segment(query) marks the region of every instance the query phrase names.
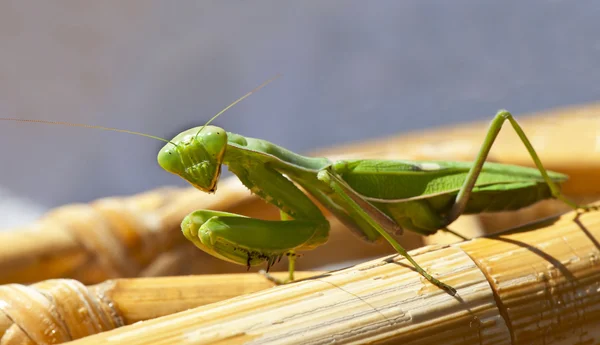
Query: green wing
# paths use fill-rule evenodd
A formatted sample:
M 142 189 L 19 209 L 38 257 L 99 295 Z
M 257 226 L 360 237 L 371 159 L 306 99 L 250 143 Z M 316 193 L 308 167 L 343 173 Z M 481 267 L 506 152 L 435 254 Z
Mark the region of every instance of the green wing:
M 353 189 L 369 199 L 378 199 L 398 201 L 406 199 L 416 200 L 441 195 L 456 194 L 464 182 L 468 172 L 472 166 L 472 162 L 458 162 L 436 161 L 427 162 L 417 161 L 385 160 L 346 160 L 334 163 L 334 169 Z M 539 171 L 533 168 L 493 163 L 485 163 L 472 194 L 495 192 L 507 194 L 506 192 L 540 187 L 546 185 Z M 554 181 L 559 183 L 568 179 L 566 175 L 548 171 L 549 175 Z

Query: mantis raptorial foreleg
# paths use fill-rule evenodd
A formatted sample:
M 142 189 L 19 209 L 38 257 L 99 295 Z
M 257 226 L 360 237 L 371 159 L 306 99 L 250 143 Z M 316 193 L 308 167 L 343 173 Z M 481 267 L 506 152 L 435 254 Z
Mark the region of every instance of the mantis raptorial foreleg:
M 239 160 L 229 167 L 240 179 L 243 184 L 260 197 L 276 205 L 281 211 L 281 221 L 264 220 L 238 216 L 230 213 L 207 211 L 197 211 L 186 217 L 182 224 L 183 234 L 198 247 L 219 258 L 238 263 L 245 264 L 249 267 L 267 261 L 267 269 L 283 256 L 287 256 L 289 260 L 289 279 L 294 280 L 296 248 L 310 249 L 323 243 L 327 239 L 329 224 L 324 216 L 315 204 L 288 179 L 279 172 L 266 165 L 255 164 Z M 289 219 L 288 215 L 294 218 Z
M 200 210 L 192 213 L 186 217 L 182 223 L 182 229 L 185 237 L 198 247 L 211 254 L 225 260 L 245 264 L 249 266 L 266 261 L 270 266 L 282 256 L 305 243 L 314 235 L 316 225 L 310 221 L 294 220 L 284 222 L 272 221 L 250 218 L 231 213 L 205 210 Z
M 446 217 L 447 224 L 451 223 L 459 217 L 463 213 L 471 195 L 473 189 L 493 144 L 505 121 L 508 120 L 524 145 L 549 188 L 553 197 L 557 198 L 574 209 L 590 210 L 595 208 L 588 205 L 578 205 L 564 196 L 557 185 L 549 176 L 534 148 L 522 129 L 518 123 L 508 111 L 504 110 L 500 110 L 492 121 L 487 132 L 486 136 L 474 163 L 456 197 L 455 202 L 450 211 Z

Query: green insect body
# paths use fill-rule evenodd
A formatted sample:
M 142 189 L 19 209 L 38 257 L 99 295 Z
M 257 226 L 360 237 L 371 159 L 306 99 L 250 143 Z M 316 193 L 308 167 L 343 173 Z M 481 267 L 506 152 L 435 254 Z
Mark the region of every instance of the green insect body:
M 325 158 L 305 157 L 263 140 L 243 137 L 214 126 L 195 127 L 181 133 L 161 149 L 158 155 L 158 162 L 165 170 L 180 176 L 197 188 L 208 193 L 215 192 L 222 164 L 226 165 L 251 192 L 280 209 L 282 213 L 282 221 L 270 221 L 250 218 L 230 213 L 202 210 L 191 213 L 182 222 L 183 235 L 199 248 L 218 258 L 250 267 L 266 262 L 268 267 L 285 255 L 290 256 L 290 280 L 293 280 L 295 252 L 312 249 L 327 242 L 330 225 L 319 209 L 298 186 L 302 187 L 344 223 L 351 231 L 368 241 L 375 241 L 382 237 L 411 262 L 417 271 L 434 284 L 455 295 L 456 290 L 434 278 L 418 265 L 396 240 L 405 228 L 427 236 L 445 228 L 462 214 L 518 209 L 548 198 L 558 198 L 575 208 L 581 208 L 562 196 L 557 185 L 566 180 L 568 176 L 545 170 L 533 148 L 518 124 L 507 111 L 500 111 L 493 120 L 481 149 L 474 162 L 426 162 L 391 160 L 345 160 L 333 162 Z M 537 169 L 484 162 L 495 138 L 506 120 L 510 122 L 536 163 Z
M 41 120 L 6 118 L 0 120 L 91 128 L 138 135 L 167 142 L 158 155 L 159 166 L 181 177 L 203 192 L 215 193 L 222 165 L 226 165 L 251 192 L 280 209 L 281 221 L 254 219 L 231 213 L 202 210 L 191 212 L 182 222 L 183 235 L 199 248 L 218 258 L 249 267 L 267 262 L 267 269 L 284 255 L 289 257 L 289 282 L 293 279 L 297 251 L 310 250 L 327 242 L 330 224 L 320 210 L 298 186 L 315 198 L 351 230 L 366 241 L 375 241 L 383 237 L 397 252 L 405 257 L 423 277 L 453 295 L 457 290 L 428 274 L 406 251 L 397 241 L 404 229 L 428 236 L 442 229 L 461 236 L 446 228 L 462 214 L 511 210 L 518 209 L 548 198 L 559 199 L 574 209 L 586 211 L 597 207 L 577 205 L 562 195 L 558 185 L 566 180 L 568 176 L 546 170 L 524 132 L 509 112 L 502 110 L 498 112 L 492 122 L 479 152 L 472 163 L 442 161 L 432 162 L 389 160 L 344 160 L 333 162 L 325 158 L 305 157 L 263 140 L 244 137 L 207 124 L 224 112 L 273 80 L 276 76 L 235 101 L 216 115 L 205 125 L 182 132 L 171 141 L 144 133 L 100 126 Z M 505 120 L 510 123 L 529 153 L 537 169 L 484 162 Z

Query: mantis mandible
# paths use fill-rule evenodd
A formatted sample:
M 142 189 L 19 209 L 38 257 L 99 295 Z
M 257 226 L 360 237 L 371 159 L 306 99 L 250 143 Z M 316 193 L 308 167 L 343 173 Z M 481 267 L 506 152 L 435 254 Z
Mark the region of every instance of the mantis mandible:
M 493 119 L 478 154 L 473 162 L 388 160 L 362 159 L 331 161 L 325 158 L 303 156 L 266 141 L 228 132 L 210 124 L 219 115 L 274 79 L 273 78 L 240 98 L 220 112 L 204 125 L 186 130 L 170 141 L 142 133 L 104 127 L 35 120 L 2 119 L 78 126 L 112 130 L 145 136 L 168 142 L 158 153 L 157 162 L 165 170 L 181 177 L 199 190 L 209 193 L 216 191 L 222 165 L 226 165 L 252 193 L 280 209 L 281 221 L 260 220 L 226 212 L 200 210 L 193 212 L 184 218 L 181 225 L 184 236 L 202 250 L 218 258 L 249 267 L 267 263 L 267 269 L 284 255 L 289 257 L 289 281 L 293 281 L 296 253 L 323 245 L 327 240 L 330 227 L 329 222 L 317 206 L 298 186 L 311 195 L 354 233 L 370 243 L 383 238 L 413 265 L 416 271 L 433 284 L 455 296 L 457 290 L 428 274 L 397 241 L 403 230 L 413 231 L 423 235 L 430 235 L 445 229 L 462 214 L 511 210 L 515 210 L 549 198 L 558 198 L 574 209 L 589 210 L 590 206 L 581 206 L 564 197 L 558 185 L 568 179 L 566 175 L 546 170 L 536 152 L 520 126 L 508 111 L 500 110 Z M 485 162 L 489 152 L 502 126 L 507 120 L 525 146 L 537 168 L 532 168 Z

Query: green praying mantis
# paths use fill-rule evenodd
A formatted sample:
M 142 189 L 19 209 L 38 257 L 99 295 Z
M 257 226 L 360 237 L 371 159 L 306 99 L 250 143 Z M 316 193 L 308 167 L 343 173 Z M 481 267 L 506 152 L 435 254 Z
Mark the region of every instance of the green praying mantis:
M 310 194 L 354 233 L 370 243 L 383 238 L 413 265 L 414 269 L 431 283 L 455 296 L 457 290 L 432 276 L 416 262 L 397 241 L 404 229 L 424 235 L 430 235 L 448 228 L 460 215 L 520 209 L 547 198 L 558 198 L 574 209 L 589 210 L 590 206 L 581 206 L 564 197 L 558 185 L 568 179 L 566 175 L 546 170 L 533 147 L 520 126 L 508 111 L 502 109 L 494 116 L 479 152 L 472 162 L 387 160 L 363 159 L 331 161 L 325 158 L 303 156 L 261 139 L 250 138 L 210 125 L 215 118 L 271 81 L 270 80 L 235 101 L 202 126 L 189 129 L 168 140 L 142 133 L 104 127 L 34 120 L 1 119 L 77 126 L 117 131 L 146 136 L 167 142 L 157 156 L 158 164 L 165 170 L 179 176 L 201 191 L 215 193 L 222 165 L 226 165 L 251 192 L 280 210 L 280 221 L 255 219 L 232 213 L 203 210 L 193 212 L 184 218 L 181 224 L 183 235 L 200 249 L 220 259 L 250 267 L 267 263 L 267 268 L 286 255 L 289 259 L 289 281 L 294 281 L 294 269 L 297 252 L 313 249 L 327 242 L 330 224 L 318 207 L 305 193 Z M 537 169 L 517 166 L 485 162 L 496 137 L 506 121 L 510 123 L 529 153 Z

